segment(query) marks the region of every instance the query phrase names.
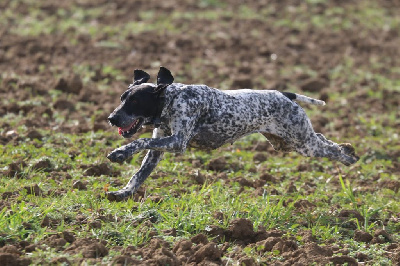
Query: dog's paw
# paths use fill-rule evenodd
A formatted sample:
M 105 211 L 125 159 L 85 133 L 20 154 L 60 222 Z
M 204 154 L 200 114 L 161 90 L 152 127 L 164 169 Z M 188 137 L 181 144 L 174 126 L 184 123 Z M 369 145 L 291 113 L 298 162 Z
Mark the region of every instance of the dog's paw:
M 106 193 L 106 196 L 109 201 L 114 201 L 119 202 L 123 200 L 128 198 L 133 195 L 133 192 L 130 190 L 123 189 L 121 190 L 109 192 Z
M 360 157 L 355 154 L 355 150 L 353 146 L 349 143 L 343 143 L 339 145 L 343 154 L 345 154 L 346 159 L 346 163 L 343 163 L 347 166 L 348 166 L 357 162 L 360 158 Z
M 115 162 L 120 163 L 124 162 L 127 158 L 126 152 L 125 152 L 121 150 L 116 149 L 107 155 L 107 157 L 111 162 Z

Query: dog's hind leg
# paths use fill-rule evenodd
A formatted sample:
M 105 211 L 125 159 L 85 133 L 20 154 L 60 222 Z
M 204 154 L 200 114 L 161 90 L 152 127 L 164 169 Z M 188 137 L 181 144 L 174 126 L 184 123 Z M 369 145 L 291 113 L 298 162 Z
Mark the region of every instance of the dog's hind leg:
M 301 154 L 305 156 L 314 157 L 325 157 L 333 160 L 337 160 L 347 166 L 353 164 L 359 160 L 359 157 L 355 153 L 354 148 L 349 144 L 338 144 L 328 140 L 321 134 L 312 133 L 304 142 L 297 144 L 295 150 Z
M 126 198 L 131 196 L 138 190 L 141 185 L 151 173 L 160 161 L 162 158 L 164 152 L 160 151 L 153 150 L 149 150 L 146 155 L 142 162 L 140 169 L 135 173 L 124 188 L 120 190 L 116 191 L 108 192 L 106 197 L 111 201 L 120 201 Z M 153 137 L 160 137 L 164 133 L 159 129 L 155 129 L 153 132 Z

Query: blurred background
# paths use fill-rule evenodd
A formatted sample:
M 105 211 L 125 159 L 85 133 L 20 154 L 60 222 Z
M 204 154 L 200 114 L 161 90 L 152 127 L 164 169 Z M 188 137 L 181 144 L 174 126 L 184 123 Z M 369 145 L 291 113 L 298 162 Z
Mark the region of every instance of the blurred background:
M 219 242 L 221 250 L 214 248 L 210 256 L 217 263 L 233 261 L 251 265 L 257 261 L 267 264 L 283 261 L 282 252 L 288 251 L 286 259 L 293 255 L 291 262 L 276 265 L 292 265 L 301 258 L 305 264 L 310 261 L 306 252 L 329 247 L 319 260 L 320 265 L 339 262 L 332 255 L 347 255 L 343 263 L 369 262 L 384 265 L 400 263 L 399 231 L 400 225 L 399 181 L 400 169 L 400 1 L 394 0 L 163 0 L 68 0 L 0 0 L 0 247 L 12 242 L 19 251 L 13 253 L 16 264 L 21 252 L 35 264 L 48 264 L 55 254 L 34 253 L 26 246 L 37 243 L 62 249 L 60 245 L 75 241 L 67 231 L 90 244 L 100 238 L 102 251 L 92 252 L 90 264 L 102 263 L 97 254 L 109 260 L 128 245 L 141 245 L 150 241 L 155 248 L 140 254 L 151 254 L 143 258 L 151 260 L 161 238 L 173 242 L 202 232 Z M 122 203 L 109 202 L 104 197 L 104 191 L 120 189 L 140 165 L 143 154 L 135 155 L 128 165 L 110 164 L 104 155 L 127 142 L 107 122 L 107 117 L 118 104 L 120 96 L 131 82 L 134 69 L 142 69 L 151 74 L 154 83 L 160 65 L 170 69 L 176 82 L 202 84 L 221 89 L 274 89 L 304 94 L 327 101 L 324 107 L 303 105 L 316 131 L 337 142 L 352 142 L 361 161 L 347 169 L 324 159 L 307 159 L 294 153 L 286 154 L 275 152 L 265 140 L 253 135 L 213 152 L 188 151 L 185 155 L 168 154 L 133 199 Z M 277 242 L 255 246 L 256 241 L 275 235 Z M 198 248 L 206 236 L 199 235 L 192 246 Z M 79 265 L 84 260 L 78 255 L 70 260 Z M 272 245 L 281 242 L 278 252 L 272 252 Z M 235 246 L 238 242 L 248 246 L 242 251 Z M 84 245 L 72 245 L 79 254 Z M 142 136 L 150 136 L 148 131 L 141 130 Z M 188 256 L 198 252 L 189 248 Z M 256 258 L 244 263 L 248 256 Z
M 0 31 L 1 115 L 22 112 L 34 127 L 46 125 L 60 127 L 61 130 L 85 132 L 89 130 L 108 129 L 105 118 L 117 103 L 119 96 L 130 82 L 134 68 L 143 69 L 155 76 L 160 65 L 169 68 L 175 76 L 175 81 L 183 83 L 201 83 L 221 89 L 251 88 L 256 89 L 275 89 L 304 93 L 327 101 L 329 105 L 313 118 L 317 130 L 329 131 L 335 136 L 380 134 L 369 121 L 377 121 L 381 125 L 398 126 L 400 71 L 398 63 L 399 47 L 400 5 L 398 1 L 329 1 L 319 0 L 297 1 L 226 1 L 212 0 L 190 1 L 102 1 L 80 0 L 62 2 L 17 0 L 1 2 Z M 56 122 L 52 117 L 55 112 L 65 112 Z M 3 120 L 2 133 L 10 130 Z

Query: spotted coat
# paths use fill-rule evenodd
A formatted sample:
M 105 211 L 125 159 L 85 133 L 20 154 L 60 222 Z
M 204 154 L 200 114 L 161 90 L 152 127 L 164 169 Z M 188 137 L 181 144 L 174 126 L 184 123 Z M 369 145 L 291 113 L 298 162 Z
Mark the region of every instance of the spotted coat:
M 120 200 L 133 194 L 150 174 L 161 159 L 164 152 L 183 153 L 189 147 L 207 150 L 215 149 L 227 143 L 232 143 L 243 136 L 255 133 L 262 133 L 275 149 L 286 152 L 295 151 L 305 156 L 318 157 L 326 157 L 348 165 L 355 163 L 358 159 L 351 144 L 337 144 L 325 138 L 322 134 L 314 132 L 310 121 L 305 112 L 294 100 L 320 105 L 324 105 L 324 102 L 301 95 L 270 90 L 219 90 L 203 85 L 186 85 L 178 83 L 171 83 L 164 91 L 165 100 L 160 117 L 161 121 L 160 127 L 154 129 L 152 138 L 144 138 L 136 140 L 111 152 L 108 157 L 111 161 L 122 162 L 132 157 L 132 155 L 143 150 L 149 150 L 140 168 L 122 190 L 108 193 L 108 198 L 112 200 Z M 156 84 L 146 83 L 148 87 Z

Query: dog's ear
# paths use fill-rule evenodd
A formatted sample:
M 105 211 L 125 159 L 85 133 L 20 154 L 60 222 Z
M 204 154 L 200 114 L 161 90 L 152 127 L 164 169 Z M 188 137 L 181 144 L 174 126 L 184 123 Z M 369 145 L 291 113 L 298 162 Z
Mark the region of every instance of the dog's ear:
M 174 79 L 174 78 L 171 73 L 167 68 L 161 66 L 157 76 L 157 88 L 155 92 L 159 92 L 166 88 L 169 85 L 173 83 Z
M 136 69 L 134 72 L 133 85 L 138 85 L 146 82 L 150 79 L 150 75 L 149 74 L 142 70 Z

